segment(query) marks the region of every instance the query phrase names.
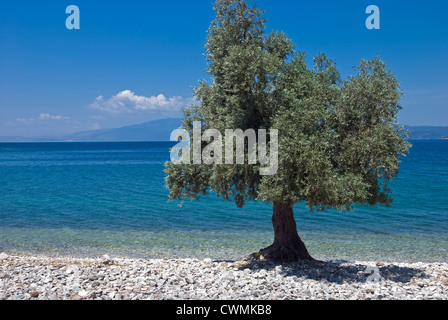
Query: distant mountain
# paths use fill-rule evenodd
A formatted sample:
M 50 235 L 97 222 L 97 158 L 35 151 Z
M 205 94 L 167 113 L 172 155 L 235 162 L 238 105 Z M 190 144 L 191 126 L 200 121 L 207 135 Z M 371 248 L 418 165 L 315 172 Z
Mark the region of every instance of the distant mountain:
M 405 126 L 405 130 L 406 129 L 410 132 L 412 141 L 413 140 L 440 140 L 446 138 L 448 138 L 448 127 L 444 127 L 424 126 Z
M 84 142 L 112 142 L 135 141 L 169 141 L 172 131 L 180 127 L 182 119 L 162 119 L 164 120 L 159 120 L 147 122 L 141 124 L 113 129 L 102 129 L 77 133 L 67 136 L 62 139 L 63 141 Z
M 34 141 L 37 139 L 35 138 L 30 138 L 14 136 L 6 136 L 4 137 L 0 137 L 0 142 L 29 142 Z
M 109 142 L 140 141 L 170 141 L 171 132 L 181 126 L 181 119 L 163 119 L 161 120 L 151 121 L 136 125 L 112 129 L 104 129 L 81 132 L 61 137 L 37 138 L 15 137 L 0 137 L 0 142 Z M 406 129 L 410 131 L 412 140 L 440 140 L 448 137 L 448 127 L 416 126 L 405 126 Z
M 35 138 L 17 137 L 0 137 L 0 142 L 113 142 L 136 141 L 169 141 L 172 131 L 180 127 L 182 119 L 163 119 L 161 120 L 151 121 L 136 125 L 112 129 L 104 129 L 81 132 L 60 137 Z

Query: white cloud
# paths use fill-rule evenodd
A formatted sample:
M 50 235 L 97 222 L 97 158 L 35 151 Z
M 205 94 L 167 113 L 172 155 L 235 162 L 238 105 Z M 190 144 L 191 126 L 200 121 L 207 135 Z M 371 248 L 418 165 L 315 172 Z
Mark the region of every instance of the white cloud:
M 26 124 L 37 121 L 48 120 L 69 120 L 70 118 L 66 116 L 52 115 L 44 113 L 41 113 L 38 117 L 34 118 L 27 118 L 29 119 L 21 118 L 17 118 L 16 121 Z
M 49 114 L 45 114 L 41 113 L 38 119 L 41 120 L 49 119 L 54 120 L 65 120 L 63 119 L 68 120 L 69 118 L 70 117 L 62 116 L 54 116 Z
M 89 105 L 90 108 L 111 113 L 131 113 L 141 111 L 159 111 L 178 112 L 182 107 L 187 105 L 193 101 L 192 99 L 185 99 L 179 96 L 168 98 L 161 94 L 157 96 L 146 97 L 137 95 L 133 92 L 129 90 L 125 90 L 106 100 L 102 95 L 98 96 L 93 103 Z

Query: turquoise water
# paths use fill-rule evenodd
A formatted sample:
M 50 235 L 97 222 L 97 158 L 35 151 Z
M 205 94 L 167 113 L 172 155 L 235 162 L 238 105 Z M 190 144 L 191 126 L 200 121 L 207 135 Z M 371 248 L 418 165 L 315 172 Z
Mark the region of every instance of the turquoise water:
M 233 204 L 213 198 L 203 198 L 199 202 L 171 203 L 167 201 L 168 192 L 164 186 L 163 164 L 169 159 L 169 149 L 173 143 L 156 142 L 136 143 L 0 143 L 0 251 L 95 256 L 107 253 L 122 256 L 150 258 L 171 257 L 208 257 L 220 259 L 236 259 L 269 245 L 273 239 L 271 220 L 272 208 L 263 203 L 251 203 L 241 210 Z M 357 208 L 354 212 L 342 213 L 331 211 L 324 213 L 309 213 L 303 205 L 296 206 L 295 211 L 300 234 L 314 257 L 324 259 L 364 259 L 448 261 L 448 141 L 414 141 L 411 153 L 403 162 L 400 175 L 393 183 L 395 202 L 391 208 Z

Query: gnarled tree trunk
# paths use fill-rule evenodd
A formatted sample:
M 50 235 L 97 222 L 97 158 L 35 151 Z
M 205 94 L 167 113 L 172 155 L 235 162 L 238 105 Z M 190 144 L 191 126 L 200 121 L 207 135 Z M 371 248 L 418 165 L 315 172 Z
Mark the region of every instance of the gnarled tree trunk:
M 302 260 L 314 260 L 310 255 L 298 234 L 292 206 L 289 202 L 275 202 L 273 208 L 273 214 L 272 221 L 274 229 L 274 243 L 270 246 L 264 249 L 260 250 L 259 255 L 264 257 L 265 259 L 277 262 L 292 262 Z

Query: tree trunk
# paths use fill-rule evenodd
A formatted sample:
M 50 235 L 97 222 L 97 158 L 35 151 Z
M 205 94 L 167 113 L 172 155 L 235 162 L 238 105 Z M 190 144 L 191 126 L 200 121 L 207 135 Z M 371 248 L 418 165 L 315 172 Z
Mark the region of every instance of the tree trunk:
M 274 229 L 274 243 L 270 246 L 259 251 L 259 256 L 263 256 L 266 260 L 271 260 L 275 262 L 292 262 L 302 260 L 314 260 L 310 255 L 298 234 L 292 206 L 289 202 L 275 202 L 274 204 L 272 221 Z

